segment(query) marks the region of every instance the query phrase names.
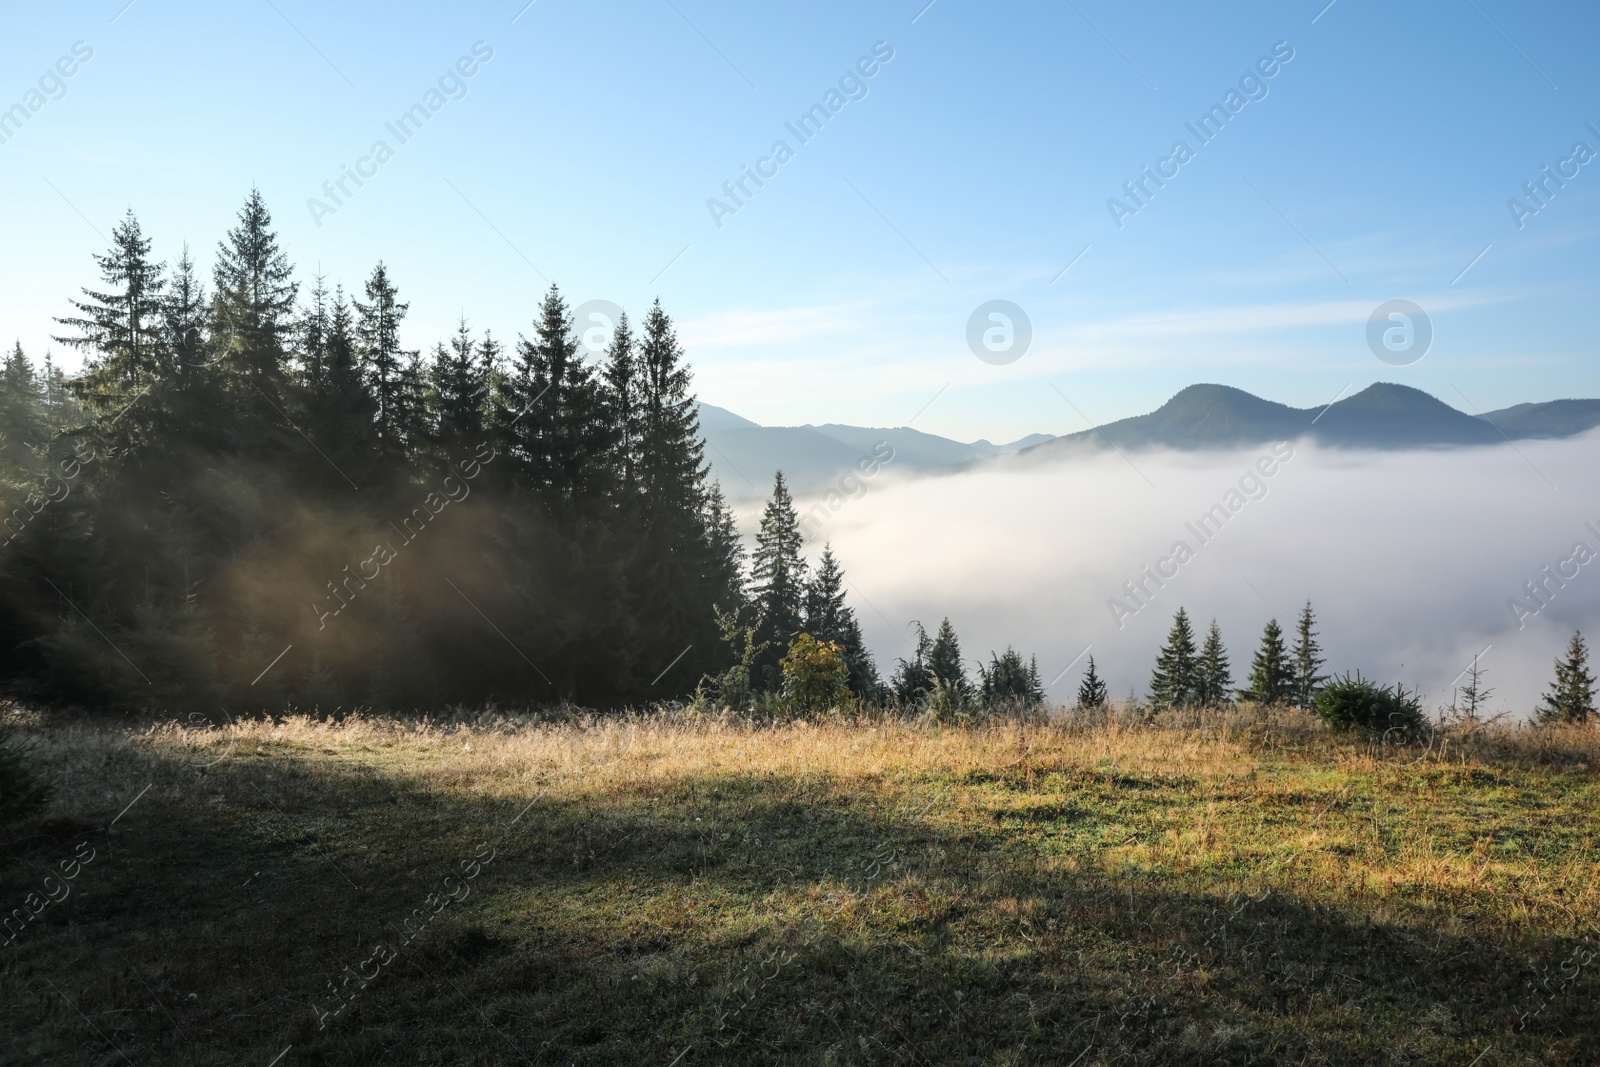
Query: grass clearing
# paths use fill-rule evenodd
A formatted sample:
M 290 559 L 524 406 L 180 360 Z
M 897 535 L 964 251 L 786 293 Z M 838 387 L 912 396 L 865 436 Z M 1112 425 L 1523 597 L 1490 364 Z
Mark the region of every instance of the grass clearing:
M 940 727 L 886 717 L 760 725 L 684 712 L 610 719 L 488 715 L 441 720 L 277 718 L 207 729 L 14 713 L 59 789 L 46 816 L 10 829 L 0 864 L 0 903 L 12 923 L 0 940 L 0 1062 L 25 1063 L 299 1064 L 1110 1063 L 1593 1063 L 1600 1059 L 1600 880 L 1596 730 L 1526 728 L 1456 731 L 1404 749 L 1333 737 L 1298 714 L 1239 713 L 1144 725 L 1133 715 Z M 93 851 L 65 881 L 62 863 Z

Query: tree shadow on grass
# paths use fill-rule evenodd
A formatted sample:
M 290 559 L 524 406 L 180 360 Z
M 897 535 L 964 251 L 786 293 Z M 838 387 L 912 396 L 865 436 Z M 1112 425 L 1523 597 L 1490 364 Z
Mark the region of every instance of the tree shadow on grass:
M 156 788 L 108 833 L 103 820 L 47 825 L 13 846 L 0 870 L 0 900 L 15 908 L 83 840 L 96 850 L 65 900 L 30 918 L 0 957 L 0 992 L 7 1014 L 0 1052 L 4 1062 L 271 1063 L 389 1063 L 1229 1063 L 1592 1062 L 1600 1052 L 1593 967 L 1536 991 L 1529 956 L 1556 971 L 1570 943 L 1420 930 L 1356 910 L 1282 895 L 1242 896 L 1148 872 L 1107 873 L 977 819 L 957 827 L 857 783 L 769 775 L 700 777 L 575 798 L 545 795 L 518 803 L 439 791 L 353 763 L 246 754 L 204 772 L 155 752 L 144 769 Z M 1030 828 L 1077 828 L 1096 817 L 1076 802 L 1027 814 Z M 939 782 L 928 780 L 927 802 L 938 805 Z M 1517 1015 L 1544 1007 L 1520 1030 Z

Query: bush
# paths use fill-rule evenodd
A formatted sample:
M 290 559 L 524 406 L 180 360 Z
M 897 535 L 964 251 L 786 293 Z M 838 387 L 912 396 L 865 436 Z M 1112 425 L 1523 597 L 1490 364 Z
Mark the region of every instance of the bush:
M 1318 690 L 1314 698 L 1315 710 L 1323 722 L 1333 729 L 1343 731 L 1362 729 L 1377 731 L 1418 729 L 1425 725 L 1420 702 L 1415 693 L 1408 694 L 1399 683 L 1391 690 L 1374 684 L 1357 674 L 1354 678 L 1347 674 L 1342 678 L 1334 679 Z
M 842 646 L 832 641 L 818 641 L 809 634 L 801 633 L 790 646 L 780 665 L 783 677 L 782 696 L 802 713 L 813 713 L 830 708 L 851 698 L 847 683 L 849 673 Z
M 9 822 L 40 810 L 49 798 L 52 788 L 29 763 L 30 749 L 16 740 L 12 726 L 0 724 L 0 823 Z

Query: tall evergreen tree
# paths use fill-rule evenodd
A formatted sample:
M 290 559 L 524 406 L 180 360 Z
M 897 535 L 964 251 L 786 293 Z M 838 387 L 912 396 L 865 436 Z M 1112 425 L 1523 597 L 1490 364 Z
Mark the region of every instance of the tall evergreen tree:
M 103 290 L 83 289 L 85 299 L 70 301 L 78 314 L 55 320 L 74 332 L 55 339 L 86 354 L 88 366 L 73 386 L 81 404 L 96 416 L 120 415 L 158 380 L 165 267 L 150 258 L 151 241 L 145 237 L 132 210 L 112 230 L 112 245 L 107 254 L 94 256 L 101 274 Z M 143 410 L 121 423 L 119 443 L 125 447 L 144 436 L 147 418 Z
M 712 482 L 708 490 L 703 515 L 703 522 L 706 532 L 708 562 L 706 571 L 712 602 L 719 611 L 737 616 L 746 605 L 746 593 L 744 571 L 746 552 L 732 511 L 726 502 L 719 483 Z
M 843 571 L 829 544 L 825 544 L 824 551 L 815 572 L 806 586 L 803 629 L 817 640 L 835 642 L 844 649 L 844 659 L 849 670 L 848 685 L 852 693 L 866 700 L 877 699 L 881 684 L 872 656 L 865 646 L 857 617 L 845 598 Z
M 1324 663 L 1314 630 L 1315 622 L 1311 604 L 1308 599 L 1298 619 L 1295 645 L 1293 651 L 1294 680 L 1293 685 L 1293 700 L 1299 707 L 1311 709 L 1315 692 L 1327 678 L 1319 673 Z
M 384 264 L 380 260 L 365 283 L 366 302 L 355 301 L 358 349 L 369 392 L 374 401 L 374 421 L 378 443 L 385 460 L 405 454 L 412 414 L 412 394 L 417 385 L 408 373 L 414 353 L 402 349 L 399 330 L 409 309 L 409 303 L 401 301 Z
M 602 375 L 605 386 L 605 401 L 608 420 L 615 433 L 613 464 L 622 500 L 632 500 L 638 491 L 641 466 L 644 460 L 644 444 L 646 417 L 643 402 L 645 388 L 637 348 L 626 312 L 619 316 L 607 349 Z
M 1181 606 L 1175 614 L 1172 628 L 1158 655 L 1150 686 L 1151 702 L 1160 707 L 1181 707 L 1196 703 L 1201 686 L 1193 631 L 1185 610 Z
M 705 475 L 704 446 L 699 427 L 697 407 L 689 389 L 691 373 L 673 326 L 657 299 L 644 319 L 643 332 L 638 348 L 639 399 L 639 447 L 638 476 L 655 524 L 660 525 L 671 516 L 680 522 L 698 507 Z
M 1594 696 L 1595 676 L 1588 670 L 1588 651 L 1581 632 L 1575 632 L 1569 643 L 1565 660 L 1555 662 L 1555 679 L 1547 691 L 1537 712 L 1540 722 L 1586 723 L 1595 715 Z
M 221 396 L 210 335 L 210 301 L 185 242 L 168 284 L 162 306 L 162 349 L 171 373 L 177 378 L 180 390 L 189 395 L 196 410 L 215 410 Z
M 135 389 L 148 383 L 156 374 L 165 266 L 150 258 L 151 242 L 145 235 L 131 208 L 123 220 L 113 227 L 111 248 L 106 255 L 94 255 L 106 288 L 102 291 L 84 290 L 85 300 L 69 301 L 79 314 L 55 320 L 77 332 L 56 339 L 93 357 L 102 376 Z
M 609 450 L 610 428 L 605 422 L 603 397 L 593 368 L 583 362 L 569 309 L 556 286 L 552 285 L 540 308 L 533 339 L 519 338 L 514 368 L 508 384 L 514 412 L 511 417 L 512 443 L 521 481 L 539 497 L 553 513 L 570 518 L 588 500 L 604 491 L 609 479 L 601 464 Z
M 447 350 L 443 344 L 436 347 L 429 375 L 432 396 L 435 409 L 434 420 L 442 454 L 446 463 L 470 450 L 483 436 L 490 368 L 479 347 L 473 341 L 463 316 Z
M 1105 706 L 1108 701 L 1108 688 L 1098 673 L 1094 659 L 1091 655 L 1077 692 L 1076 703 L 1079 708 L 1093 708 Z
M 1200 653 L 1197 668 L 1197 702 L 1203 706 L 1216 707 L 1229 702 L 1233 686 L 1230 662 L 1222 641 L 1217 621 L 1213 618 Z
M 238 223 L 218 246 L 213 282 L 212 335 L 216 357 L 234 394 L 244 420 L 238 428 L 243 443 L 256 444 L 270 435 L 287 440 L 287 434 L 265 430 L 281 420 L 287 372 L 287 352 L 296 324 L 296 298 L 298 289 L 286 254 L 280 249 L 270 215 L 257 189 L 252 190 L 240 212 Z
M 48 440 L 49 430 L 42 379 L 17 341 L 0 368 L 0 442 L 0 453 L 9 461 L 21 463 L 31 450 L 42 445 Z
M 808 567 L 802 552 L 803 538 L 799 528 L 797 513 L 782 472 L 777 471 L 773 493 L 763 512 L 752 558 L 753 595 L 756 612 L 756 638 L 768 646 L 758 664 L 762 671 L 759 681 L 770 690 L 778 686 L 777 664 L 802 626 Z
M 1280 626 L 1275 618 L 1266 623 L 1259 648 L 1253 658 L 1246 689 L 1238 692 L 1239 698 L 1265 704 L 1285 704 L 1295 699 L 1294 667 L 1288 656 Z
M 890 681 L 890 687 L 896 700 L 903 706 L 912 706 L 923 700 L 934 687 L 935 677 L 930 665 L 933 647 L 933 641 L 919 621 L 913 621 L 917 636 L 911 660 L 898 658 L 895 672 Z
M 947 689 L 962 697 L 970 697 L 973 693 L 973 687 L 965 666 L 957 637 L 949 618 L 945 616 L 935 636 L 928 657 L 927 664 L 935 679 Z

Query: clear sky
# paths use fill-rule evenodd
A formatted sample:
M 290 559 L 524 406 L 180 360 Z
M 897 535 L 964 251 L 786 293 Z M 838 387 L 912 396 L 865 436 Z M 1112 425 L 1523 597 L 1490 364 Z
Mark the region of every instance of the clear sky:
M 506 338 L 524 328 L 549 279 L 577 302 L 606 298 L 638 313 L 658 294 L 681 325 L 703 398 L 764 423 L 904 424 L 964 439 L 1067 431 L 1154 408 L 1186 383 L 1215 380 L 1307 407 L 1381 379 L 1416 385 L 1463 409 L 1600 393 L 1596 340 L 1600 164 L 1575 158 L 1575 141 L 1600 152 L 1600 11 L 1593 4 L 1472 0 L 1294 2 L 981 4 L 958 0 L 750 5 L 697 0 L 349 5 L 260 0 L 215 5 L 95 0 L 11 9 L 0 45 L 0 108 L 23 105 L 22 127 L 0 126 L 0 195 L 6 203 L 0 333 L 38 354 L 77 288 L 97 281 L 90 256 L 131 206 L 168 260 L 189 240 L 204 268 L 251 184 L 261 187 L 297 267 L 355 289 L 380 257 L 412 304 L 406 342 L 429 347 L 460 314 Z M 1411 299 L 1429 314 L 1435 339 L 1419 363 L 1390 367 L 1367 349 L 1370 313 L 1389 299 Z M 966 338 L 973 309 L 997 298 L 1024 308 L 1034 335 L 1023 356 L 1002 366 L 976 359 Z M 1541 206 L 1523 191 L 1547 166 L 1569 173 Z M 1175 173 L 1140 204 L 1123 193 L 1147 168 Z M 336 204 L 322 189 L 347 166 L 370 174 Z M 775 173 L 736 202 L 722 190 L 748 167 Z M 833 102 L 826 124 L 805 142 L 785 125 Z M 404 142 L 386 126 L 420 102 L 428 120 Z M 1216 103 L 1228 119 L 1208 142 L 1189 129 Z

